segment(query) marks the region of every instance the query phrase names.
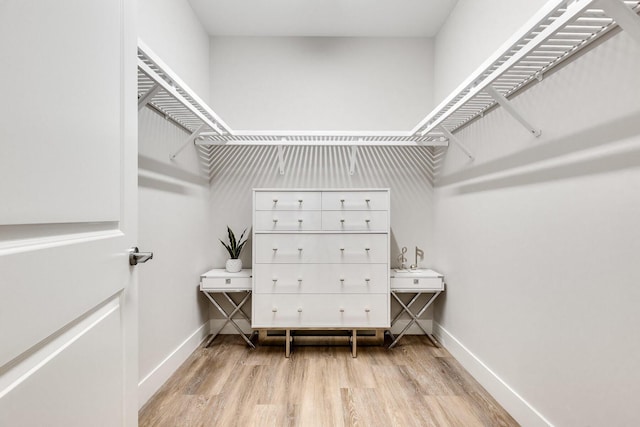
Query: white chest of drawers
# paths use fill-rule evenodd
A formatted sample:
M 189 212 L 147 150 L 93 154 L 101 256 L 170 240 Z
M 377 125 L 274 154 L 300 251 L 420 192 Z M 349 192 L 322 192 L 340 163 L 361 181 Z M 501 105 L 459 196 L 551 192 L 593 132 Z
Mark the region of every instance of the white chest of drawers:
M 390 323 L 389 266 L 389 189 L 346 190 L 342 189 L 313 190 L 295 189 L 254 189 L 253 242 L 253 282 L 252 327 L 258 329 L 367 329 L 388 328 Z

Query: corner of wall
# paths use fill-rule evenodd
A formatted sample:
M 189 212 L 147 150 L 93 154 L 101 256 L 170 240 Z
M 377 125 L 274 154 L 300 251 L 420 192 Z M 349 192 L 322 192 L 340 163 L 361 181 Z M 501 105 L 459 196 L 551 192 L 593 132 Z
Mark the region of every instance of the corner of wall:
M 465 346 L 454 336 L 437 322 L 433 322 L 433 333 L 437 339 L 451 354 L 521 425 L 528 426 L 551 426 L 552 424 L 528 402 L 495 373 L 481 360 Z
M 138 409 L 142 408 L 149 400 L 171 376 L 204 341 L 209 333 L 209 325 L 208 322 L 199 327 L 159 363 L 152 371 L 139 381 L 138 386 Z

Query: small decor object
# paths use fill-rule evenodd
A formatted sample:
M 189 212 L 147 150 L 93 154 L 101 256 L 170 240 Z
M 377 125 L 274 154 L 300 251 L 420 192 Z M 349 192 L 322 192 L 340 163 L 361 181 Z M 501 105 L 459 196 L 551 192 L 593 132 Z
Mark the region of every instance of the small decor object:
M 227 225 L 227 230 L 228 234 L 229 244 L 224 243 L 221 239 L 219 239 L 222 244 L 228 252 L 230 257 L 226 262 L 225 268 L 227 272 L 234 273 L 241 271 L 242 267 L 242 262 L 239 258 L 241 252 L 248 238 L 243 239 L 246 232 L 246 228 L 242 233 L 239 239 L 236 239 L 235 235 L 231 229 Z
M 415 249 L 415 264 L 414 264 L 410 266 L 410 270 L 416 270 L 418 267 L 418 258 L 421 260 L 425 259 L 424 258 L 424 251 L 416 246 Z
M 405 256 L 405 255 L 407 252 L 407 247 L 403 247 L 399 256 L 398 257 L 398 261 L 400 264 L 400 269 L 402 270 L 406 270 L 407 268 L 407 259 Z

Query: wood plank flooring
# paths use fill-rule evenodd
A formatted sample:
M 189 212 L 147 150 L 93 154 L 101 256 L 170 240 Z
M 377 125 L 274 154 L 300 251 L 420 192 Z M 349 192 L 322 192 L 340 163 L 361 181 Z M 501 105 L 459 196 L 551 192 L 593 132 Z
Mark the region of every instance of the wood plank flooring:
M 424 336 L 405 336 L 394 349 L 373 346 L 358 348 L 358 358 L 351 358 L 350 347 L 321 347 L 313 346 L 295 347 L 290 358 L 286 360 L 282 346 L 259 346 L 254 350 L 249 349 L 238 335 L 221 335 L 216 338 L 210 348 L 199 348 L 139 412 L 139 426 L 301 426 L 305 427 L 374 426 L 518 426 L 516 422 L 459 364 L 445 349 L 436 348 Z

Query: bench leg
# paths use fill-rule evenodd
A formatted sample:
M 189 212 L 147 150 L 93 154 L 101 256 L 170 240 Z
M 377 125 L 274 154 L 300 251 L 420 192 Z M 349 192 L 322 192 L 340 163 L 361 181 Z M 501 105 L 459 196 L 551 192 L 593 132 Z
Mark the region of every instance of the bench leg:
M 354 329 L 352 332 L 352 357 L 355 358 L 357 357 L 357 330 Z
M 285 357 L 288 358 L 290 357 L 291 345 L 291 338 L 290 329 L 286 329 L 285 338 Z

